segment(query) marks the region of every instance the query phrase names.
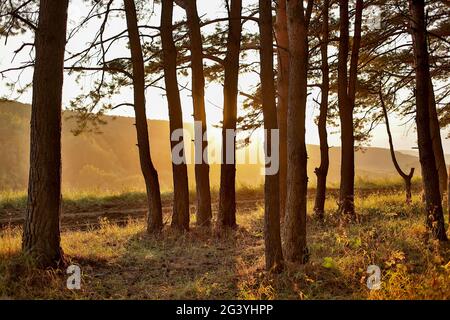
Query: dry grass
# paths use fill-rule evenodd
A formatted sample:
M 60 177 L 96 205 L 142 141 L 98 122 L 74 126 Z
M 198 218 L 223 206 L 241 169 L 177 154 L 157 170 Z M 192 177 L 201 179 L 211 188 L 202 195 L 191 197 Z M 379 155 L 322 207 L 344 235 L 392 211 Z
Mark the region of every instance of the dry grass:
M 128 188 L 118 191 L 92 188 L 87 190 L 64 190 L 63 195 L 63 209 L 65 213 L 85 211 L 94 211 L 110 207 L 118 208 L 122 207 L 131 208 L 145 207 L 146 203 L 146 195 L 144 189 L 136 188 Z M 26 209 L 27 194 L 27 190 L 0 190 L 0 218 L 4 215 L 21 213 Z M 396 192 L 403 189 L 403 181 L 400 179 L 372 179 L 370 180 L 358 178 L 356 182 L 357 191 L 364 193 L 368 192 L 372 193 L 377 192 L 387 193 Z M 238 198 L 262 198 L 263 185 L 257 186 L 238 184 L 236 189 Z M 170 191 L 162 192 L 162 198 L 163 202 L 169 203 L 173 197 Z M 333 194 L 337 194 L 339 186 L 330 184 L 329 188 L 329 192 Z M 213 200 L 217 200 L 219 192 L 218 188 L 212 188 L 211 193 Z M 413 178 L 413 189 L 418 189 L 421 183 L 419 178 Z M 195 190 L 190 190 L 190 197 L 192 203 L 195 199 Z M 315 191 L 314 189 L 310 189 L 309 195 L 313 196 Z
M 80 265 L 82 270 L 82 289 L 73 291 L 66 289 L 66 274 L 62 271 L 40 271 L 34 268 L 20 252 L 20 228 L 6 229 L 0 233 L 0 297 L 5 298 L 120 299 L 450 299 L 450 244 L 443 244 L 428 239 L 424 228 L 421 203 L 416 197 L 411 207 L 405 207 L 402 194 L 381 195 L 375 194 L 357 200 L 359 222 L 345 223 L 335 214 L 335 200 L 329 199 L 327 206 L 327 220 L 323 224 L 310 218 L 308 222 L 308 242 L 311 254 L 310 262 L 303 266 L 288 264 L 284 272 L 278 275 L 272 275 L 264 272 L 263 208 L 240 208 L 238 215 L 239 230 L 220 235 L 213 231 L 194 227 L 188 234 L 181 234 L 166 228 L 160 236 L 147 236 L 143 221 L 130 221 L 123 227 L 102 220 L 100 227 L 86 231 L 67 231 L 62 234 L 62 245 L 67 256 L 71 262 Z M 372 291 L 366 287 L 367 265 L 376 264 L 382 269 L 382 290 Z
M 66 213 L 89 211 L 95 211 L 107 208 L 125 208 L 129 209 L 145 207 L 147 202 L 145 190 L 128 188 L 120 191 L 98 189 L 84 190 L 65 190 L 63 193 L 63 211 Z M 26 209 L 27 195 L 27 190 L 0 190 L 0 217 L 12 214 L 21 214 Z M 263 186 L 250 186 L 243 184 L 239 184 L 236 189 L 238 198 L 253 198 L 262 196 Z M 173 195 L 171 191 L 166 191 L 161 194 L 163 204 L 171 205 Z M 217 200 L 219 193 L 218 189 L 212 188 L 211 193 L 213 200 Z M 193 204 L 195 200 L 195 190 L 190 190 L 190 200 Z

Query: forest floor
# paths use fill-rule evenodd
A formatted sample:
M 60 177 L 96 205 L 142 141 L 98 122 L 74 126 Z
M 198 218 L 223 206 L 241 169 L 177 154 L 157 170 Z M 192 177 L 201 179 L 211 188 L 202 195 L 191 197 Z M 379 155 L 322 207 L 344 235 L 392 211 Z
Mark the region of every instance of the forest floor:
M 0 229 L 0 299 L 50 298 L 73 299 L 425 299 L 450 299 L 450 243 L 441 243 L 428 239 L 424 224 L 423 206 L 417 194 L 409 207 L 404 203 L 404 193 L 374 189 L 360 193 L 356 200 L 358 218 L 357 222 L 346 222 L 336 212 L 336 199 L 332 194 L 327 202 L 326 220 L 322 223 L 308 216 L 308 244 L 311 256 L 308 263 L 302 266 L 287 263 L 282 274 L 270 274 L 264 271 L 263 206 L 261 189 L 241 191 L 238 197 L 238 229 L 224 234 L 195 226 L 195 215 L 191 216 L 192 223 L 190 232 L 182 234 L 167 228 L 158 236 L 146 235 L 143 215 L 131 213 L 142 207 L 141 196 L 112 196 L 99 202 L 94 196 L 90 207 L 85 201 L 81 206 L 74 200 L 65 203 L 66 216 L 91 213 L 94 218 L 81 225 L 71 225 L 71 219 L 63 223 L 62 246 L 70 263 L 80 265 L 82 273 L 81 291 L 66 289 L 66 270 L 51 270 L 41 271 L 33 267 L 20 252 L 21 226 L 6 222 Z M 23 200 L 15 200 L 11 196 L 9 201 L 0 201 L 0 219 L 20 219 L 23 214 Z M 381 270 L 381 290 L 369 290 L 366 286 L 368 265 L 378 265 Z M 105 215 L 104 212 L 119 212 L 125 209 L 126 219 Z M 165 206 L 170 206 L 170 197 L 164 196 Z M 165 221 L 170 221 L 170 209 L 165 216 Z M 312 198 L 307 212 L 312 213 Z

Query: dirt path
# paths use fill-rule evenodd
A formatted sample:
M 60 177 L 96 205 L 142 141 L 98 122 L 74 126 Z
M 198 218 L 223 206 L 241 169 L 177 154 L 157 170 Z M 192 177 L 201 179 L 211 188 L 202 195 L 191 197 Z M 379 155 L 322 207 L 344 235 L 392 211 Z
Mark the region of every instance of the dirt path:
M 125 209 L 118 207 L 110 207 L 103 210 L 76 212 L 64 213 L 61 220 L 61 229 L 66 230 L 95 228 L 104 219 L 117 224 L 124 224 L 131 219 L 141 219 L 145 218 L 147 210 L 145 207 L 129 209 Z M 258 206 L 263 204 L 263 198 L 254 198 L 250 199 L 237 200 L 237 205 L 238 211 L 243 212 L 256 209 Z M 19 215 L 13 215 L 0 219 L 0 230 L 9 227 L 18 226 L 24 224 L 24 211 Z M 165 205 L 163 208 L 163 216 L 164 222 L 170 221 L 170 216 L 173 208 L 169 205 Z M 190 204 L 190 210 L 191 214 L 195 214 L 195 205 Z M 213 202 L 213 211 L 217 211 L 218 207 L 218 202 Z
M 95 205 L 91 208 L 79 210 L 75 209 L 66 210 L 62 217 L 61 226 L 63 230 L 96 228 L 103 219 L 119 224 L 123 224 L 132 219 L 144 219 L 147 211 L 146 207 L 133 203 L 128 203 L 113 204 L 107 203 L 99 206 Z M 244 212 L 254 210 L 263 205 L 264 198 L 262 194 L 255 194 L 251 195 L 238 195 L 237 204 L 237 208 L 239 212 Z M 24 221 L 25 209 L 12 211 L 0 215 L 0 230 L 9 227 L 22 225 Z M 170 223 L 170 217 L 172 210 L 171 201 L 163 201 L 163 218 L 165 223 Z M 360 189 L 356 191 L 356 195 L 360 197 L 373 193 L 375 190 L 369 190 Z M 400 191 L 390 188 L 379 189 L 375 192 L 381 194 L 391 193 Z M 336 198 L 338 195 L 338 189 L 328 189 L 328 198 Z M 213 211 L 217 213 L 218 207 L 218 199 L 213 200 Z M 309 200 L 314 198 L 314 190 L 309 190 L 308 195 Z M 191 203 L 190 208 L 191 214 L 195 214 L 195 205 Z

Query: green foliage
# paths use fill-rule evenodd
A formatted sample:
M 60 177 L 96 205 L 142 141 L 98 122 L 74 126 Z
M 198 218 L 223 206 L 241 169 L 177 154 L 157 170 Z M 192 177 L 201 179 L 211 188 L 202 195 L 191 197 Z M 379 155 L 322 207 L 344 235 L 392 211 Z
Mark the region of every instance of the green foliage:
M 336 268 L 336 264 L 333 259 L 334 258 L 329 257 L 325 257 L 323 260 L 322 266 L 325 268 L 332 269 Z

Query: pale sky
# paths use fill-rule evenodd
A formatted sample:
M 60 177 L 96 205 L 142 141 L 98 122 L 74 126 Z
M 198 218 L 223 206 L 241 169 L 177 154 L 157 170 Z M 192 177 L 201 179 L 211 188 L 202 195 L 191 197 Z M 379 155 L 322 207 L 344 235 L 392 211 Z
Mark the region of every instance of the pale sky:
M 4 39 L 0 39 L 0 70 L 16 66 L 29 60 L 28 50 L 24 50 L 21 54 L 17 55 L 13 62 L 14 51 L 25 42 L 32 42 L 33 38 L 31 32 L 20 36 L 9 38 L 6 46 Z M 402 126 L 405 121 L 391 114 L 391 125 L 394 137 L 394 143 L 397 150 L 409 150 L 416 145 L 416 132 L 412 122 Z M 206 106 L 207 117 L 210 125 L 218 124 L 222 118 L 223 93 L 221 84 L 215 83 L 208 83 L 206 93 Z M 147 99 L 147 116 L 151 119 L 168 119 L 167 101 L 162 90 L 154 88 L 149 88 L 146 93 Z M 227 16 L 222 5 L 223 0 L 199 0 L 198 4 L 199 14 L 203 19 L 210 19 Z M 96 20 L 83 30 L 83 32 L 69 42 L 66 48 L 68 52 L 76 52 L 83 48 L 85 44 L 91 40 L 97 31 L 102 20 Z M 316 126 L 314 120 L 318 113 L 318 106 L 310 99 L 307 106 L 306 128 L 307 144 L 318 144 L 319 142 Z M 86 2 L 79 0 L 72 0 L 69 7 L 69 31 L 87 14 Z M 63 106 L 67 106 L 69 101 L 81 93 L 80 84 L 76 83 L 74 75 L 65 75 L 63 93 Z M 5 87 L 6 78 L 0 81 L 0 95 L 26 103 L 31 103 L 31 89 L 19 96 Z M 239 89 L 244 92 L 249 92 L 259 81 L 259 76 L 255 73 L 241 75 L 239 81 Z M 192 122 L 192 102 L 189 90 L 182 90 L 181 95 L 183 110 L 183 115 L 185 122 Z M 371 146 L 388 148 L 387 136 L 384 125 L 380 125 L 374 131 Z M 125 19 L 111 19 L 106 29 L 105 38 L 118 33 L 126 29 Z M 126 46 L 126 40 L 116 44 L 108 58 L 123 57 L 129 56 L 129 51 Z M 126 102 L 132 102 L 132 92 L 130 88 L 124 90 L 110 102 L 114 105 Z M 145 23 L 150 25 L 159 26 L 159 5 L 155 5 L 155 15 L 148 21 L 140 21 L 140 25 Z M 22 85 L 29 83 L 32 78 L 32 68 L 22 72 L 19 79 Z M 111 114 L 127 116 L 133 116 L 134 112 L 129 106 L 114 110 Z M 334 146 L 340 145 L 339 133 L 329 134 L 329 145 Z M 244 28 L 252 32 L 258 33 L 258 28 L 255 22 L 249 21 L 244 24 Z M 181 20 L 184 15 L 183 10 L 176 6 L 174 12 L 174 20 Z M 87 77 L 80 83 L 87 89 L 91 87 L 93 77 Z M 179 77 L 180 86 L 190 86 L 190 77 Z M 450 141 L 443 139 L 444 153 L 450 153 Z M 252 52 L 245 58 L 253 61 L 258 59 L 258 53 Z M 257 2 L 254 0 L 244 0 L 244 9 Z M 12 72 L 8 74 L 9 80 L 18 78 L 18 72 Z M 442 130 L 442 138 L 447 136 L 449 130 Z M 329 133 L 338 131 L 338 128 L 330 128 Z M 152 1 L 148 1 L 149 5 L 148 9 L 153 8 Z M 316 97 L 318 92 L 313 92 L 310 97 Z M 116 6 L 122 5 L 121 1 L 116 1 Z M 241 96 L 238 101 L 242 103 L 243 98 Z M 201 31 L 208 32 L 207 28 Z

